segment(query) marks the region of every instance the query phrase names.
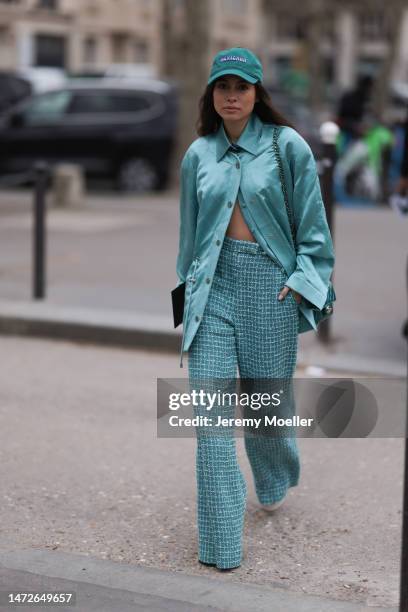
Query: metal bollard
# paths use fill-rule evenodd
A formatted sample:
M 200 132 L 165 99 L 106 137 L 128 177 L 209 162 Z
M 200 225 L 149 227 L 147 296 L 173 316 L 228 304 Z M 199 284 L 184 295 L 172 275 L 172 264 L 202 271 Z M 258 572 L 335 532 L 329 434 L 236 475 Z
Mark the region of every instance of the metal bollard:
M 333 238 L 334 231 L 333 228 L 334 221 L 333 210 L 334 197 L 333 190 L 333 177 L 334 167 L 336 160 L 336 139 L 339 132 L 339 128 L 335 122 L 327 121 L 320 126 L 320 133 L 323 145 L 323 156 L 320 162 L 322 169 L 320 183 L 328 224 Z M 320 341 L 326 344 L 330 342 L 330 317 L 320 323 L 318 327 L 317 336 Z
M 33 299 L 41 299 L 45 297 L 45 260 L 46 238 L 45 225 L 46 203 L 46 193 L 49 176 L 49 166 L 44 162 L 37 162 L 34 167 L 35 178 L 34 195 L 34 221 L 33 228 L 34 232 L 33 239 Z
M 51 194 L 52 196 L 51 204 L 56 207 L 79 207 L 84 205 L 84 182 L 83 169 L 80 165 L 74 164 L 62 163 L 56 165 L 54 168 Z

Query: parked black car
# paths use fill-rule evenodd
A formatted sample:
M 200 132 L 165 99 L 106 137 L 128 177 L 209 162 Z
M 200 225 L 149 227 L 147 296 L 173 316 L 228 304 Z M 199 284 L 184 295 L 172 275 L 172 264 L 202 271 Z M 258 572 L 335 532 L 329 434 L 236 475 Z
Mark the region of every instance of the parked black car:
M 70 162 L 80 164 L 88 176 L 114 177 L 120 189 L 128 191 L 146 191 L 163 188 L 167 182 L 170 156 L 176 131 L 177 103 L 177 90 L 174 84 L 162 80 L 150 79 L 128 82 L 110 82 L 105 79 L 99 83 L 83 80 L 30 98 L 12 109 L 0 122 L 0 174 L 29 171 L 37 160 L 45 160 L 51 163 Z
M 12 72 L 0 71 L 0 113 L 3 113 L 15 104 L 28 97 L 32 94 L 32 87 L 29 81 L 19 76 Z

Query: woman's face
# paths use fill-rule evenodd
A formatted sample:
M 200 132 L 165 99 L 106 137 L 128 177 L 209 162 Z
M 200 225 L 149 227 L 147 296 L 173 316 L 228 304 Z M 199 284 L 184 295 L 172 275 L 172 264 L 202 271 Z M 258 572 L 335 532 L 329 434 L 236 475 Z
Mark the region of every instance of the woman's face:
M 225 75 L 216 80 L 213 92 L 213 101 L 216 112 L 221 116 L 223 120 L 228 122 L 235 121 L 241 121 L 248 118 L 252 112 L 256 99 L 256 86 L 235 75 Z

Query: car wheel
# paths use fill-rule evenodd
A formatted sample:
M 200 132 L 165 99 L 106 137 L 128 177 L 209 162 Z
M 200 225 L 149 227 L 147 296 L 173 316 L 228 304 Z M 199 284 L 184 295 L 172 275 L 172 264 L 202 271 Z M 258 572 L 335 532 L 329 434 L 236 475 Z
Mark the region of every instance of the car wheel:
M 158 171 L 151 161 L 144 158 L 131 158 L 123 162 L 120 167 L 118 175 L 118 183 L 120 191 L 131 192 L 147 192 L 157 189 L 159 182 L 159 175 Z

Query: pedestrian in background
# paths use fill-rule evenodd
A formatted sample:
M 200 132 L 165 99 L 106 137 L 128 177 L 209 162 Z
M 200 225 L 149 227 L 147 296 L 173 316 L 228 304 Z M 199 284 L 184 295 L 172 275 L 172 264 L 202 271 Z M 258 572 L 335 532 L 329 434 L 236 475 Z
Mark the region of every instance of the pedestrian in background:
M 408 197 L 408 108 L 407 110 L 406 117 L 404 127 L 404 137 L 402 161 L 401 166 L 400 173 L 400 177 L 396 187 L 396 193 L 402 195 L 400 196 L 405 196 L 405 205 Z M 408 316 L 402 327 L 402 335 L 408 339 Z M 406 270 L 406 276 L 407 294 L 408 292 L 408 257 L 407 255 Z M 405 207 L 404 212 L 406 216 L 407 212 Z M 407 302 L 408 300 L 408 294 L 407 296 Z
M 338 105 L 336 121 L 341 130 L 341 144 L 339 144 L 339 153 L 341 154 L 354 140 L 358 139 L 364 135 L 364 119 L 370 106 L 370 101 L 373 85 L 373 77 L 370 75 L 359 75 L 356 86 L 351 89 L 346 91 L 341 97 Z
M 401 165 L 400 172 L 400 177 L 398 183 L 396 187 L 396 191 L 402 195 L 408 195 L 408 108 L 407 110 L 406 117 L 404 127 L 404 133 L 403 152 Z
M 312 308 L 323 308 L 334 263 L 334 251 L 321 194 L 316 165 L 310 146 L 272 105 L 269 95 L 262 85 L 262 64 L 250 49 L 236 47 L 216 53 L 206 88 L 200 100 L 200 113 L 197 130 L 199 136 L 187 149 L 181 164 L 180 219 L 179 249 L 176 268 L 180 284 L 186 282 L 180 366 L 184 351 L 189 351 L 189 378 L 195 389 L 195 381 L 207 380 L 206 391 L 235 390 L 237 372 L 256 389 L 256 381 L 262 379 L 292 379 L 296 365 L 298 333 L 316 328 Z M 196 469 L 197 487 L 198 561 L 222 569 L 239 567 L 243 556 L 242 541 L 247 488 L 238 463 L 233 430 L 217 433 L 210 427 L 196 427 L 197 437 Z M 282 503 L 290 487 L 298 485 L 300 470 L 299 453 L 295 437 L 259 436 L 245 431 L 245 448 L 251 466 L 258 500 L 266 511 L 274 510 Z M 224 417 L 234 417 L 234 407 L 219 404 L 215 408 Z M 195 414 L 210 414 L 206 407 L 200 407 Z M 296 230 L 292 237 L 290 214 Z M 285 196 L 290 206 L 290 212 L 285 203 Z

